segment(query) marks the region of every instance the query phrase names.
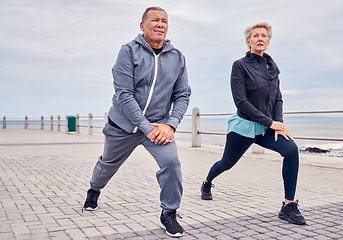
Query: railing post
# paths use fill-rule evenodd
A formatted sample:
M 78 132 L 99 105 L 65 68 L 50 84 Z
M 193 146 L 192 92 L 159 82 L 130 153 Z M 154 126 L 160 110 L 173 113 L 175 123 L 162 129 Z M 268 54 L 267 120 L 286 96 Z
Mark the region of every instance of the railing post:
M 61 129 L 61 124 L 60 119 L 61 121 L 60 116 L 61 115 L 57 115 L 57 131 L 60 131 Z
M 105 126 L 108 121 L 108 112 L 105 112 L 104 119 L 104 124 Z
M 53 121 L 53 115 L 51 115 L 50 118 L 50 130 L 53 131 L 53 124 L 54 126 Z
M 29 117 L 25 116 L 24 127 L 24 129 L 28 129 L 28 118 Z
M 6 129 L 6 118 L 7 117 L 3 116 L 3 129 Z
M 192 111 L 192 134 L 191 132 L 192 138 L 192 147 L 201 147 L 201 137 L 199 133 L 200 131 L 200 112 L 199 108 L 195 107 L 194 107 Z
M 44 116 L 41 116 L 41 130 L 44 130 Z
M 66 129 L 65 130 L 67 134 L 68 132 L 68 115 L 66 115 L 65 120 L 65 125 Z
M 91 113 L 89 113 L 88 121 L 88 125 L 89 135 L 93 135 L 93 114 Z
M 79 135 L 80 131 L 80 115 L 78 114 L 76 114 L 76 131 Z

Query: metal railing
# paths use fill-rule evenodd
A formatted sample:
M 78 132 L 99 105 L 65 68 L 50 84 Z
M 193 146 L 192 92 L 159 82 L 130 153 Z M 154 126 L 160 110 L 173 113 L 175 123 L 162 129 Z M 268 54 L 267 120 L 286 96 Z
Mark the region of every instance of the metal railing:
M 211 132 L 201 131 L 200 124 L 201 117 L 224 116 L 229 116 L 234 114 L 232 113 L 202 113 L 201 115 L 199 108 L 194 107 L 191 114 L 186 114 L 185 117 L 192 117 L 192 126 L 190 131 L 185 131 L 177 130 L 176 133 L 182 133 L 191 134 L 191 141 L 193 147 L 201 147 L 201 135 L 226 135 L 226 132 Z M 69 115 L 65 115 L 65 119 L 61 119 L 60 115 L 57 116 L 57 122 L 54 121 L 54 118 L 51 114 L 50 121 L 44 120 L 44 116 L 41 116 L 40 119 L 29 119 L 26 115 L 24 120 L 17 118 L 12 118 L 10 123 L 7 122 L 8 119 L 4 116 L 2 121 L 3 129 L 7 129 L 7 125 L 24 125 L 24 128 L 27 129 L 32 125 L 40 125 L 40 129 L 44 130 L 45 125 L 50 125 L 50 130 L 54 130 L 55 123 L 57 127 L 57 131 L 61 131 L 61 127 L 65 127 L 65 132 L 70 132 L 68 125 L 68 119 Z M 88 128 L 88 134 L 93 136 L 94 132 L 93 129 L 98 128 L 103 128 L 104 125 L 100 126 L 95 126 L 93 120 L 96 118 L 100 119 L 104 119 L 104 124 L 106 124 L 108 119 L 108 111 L 102 116 L 93 116 L 93 114 L 89 112 L 88 116 L 81 116 L 78 114 L 76 114 L 75 119 L 75 125 L 76 129 L 75 132 L 79 134 L 80 132 L 80 128 Z M 343 111 L 339 110 L 335 111 L 294 111 L 284 112 L 283 114 L 287 115 L 296 114 L 328 114 L 337 113 L 341 114 Z M 298 136 L 294 136 L 294 139 L 308 140 L 327 141 L 343 141 L 343 139 L 337 138 L 306 137 Z M 88 119 L 88 125 L 80 125 L 80 119 Z M 36 120 L 33 122 L 29 121 Z
M 199 109 L 197 107 L 193 108 L 192 115 L 188 114 L 184 116 L 192 116 L 192 131 L 180 131 L 180 133 L 188 133 L 192 134 L 192 146 L 195 147 L 201 147 L 201 139 L 200 135 L 225 135 L 228 133 L 220 132 L 205 132 L 201 131 L 200 126 L 200 117 L 203 116 L 226 116 L 233 115 L 233 113 L 221 113 L 201 114 Z M 335 111 L 294 111 L 284 112 L 283 114 L 287 115 L 288 114 L 314 114 L 343 113 L 343 111 L 339 110 Z M 343 139 L 333 138 L 308 137 L 295 136 L 292 138 L 296 139 L 307 140 L 332 141 L 343 141 Z
M 103 115 L 105 116 L 93 116 L 92 112 L 91 114 L 90 112 L 88 116 L 81 116 L 78 114 L 76 114 L 76 132 L 79 133 L 80 133 L 80 128 L 85 127 L 83 128 L 88 128 L 88 133 L 89 135 L 93 135 L 94 133 L 94 128 L 103 128 L 104 126 L 96 126 L 93 124 L 93 120 L 97 118 L 98 119 L 104 119 L 104 125 L 107 123 L 108 117 L 108 112 L 107 112 Z M 80 119 L 83 119 L 81 118 L 88 119 L 88 125 L 80 125 Z
M 70 131 L 68 124 L 68 119 L 72 115 L 66 115 L 64 119 L 59 115 L 57 115 L 57 120 L 54 119 L 53 115 L 51 115 L 49 120 L 45 120 L 44 115 L 39 118 L 29 118 L 25 115 L 24 119 L 16 118 L 11 118 L 9 119 L 4 116 L 2 120 L 2 129 L 6 129 L 8 125 L 24 126 L 24 129 L 28 129 L 32 126 L 39 126 L 39 129 L 44 130 L 46 126 L 50 126 L 50 130 L 54 130 L 55 126 L 57 131 L 61 131 L 61 127 L 65 127 L 65 132 L 74 132 L 74 130 Z M 100 126 L 95 126 L 93 123 L 93 119 L 100 118 L 104 119 L 104 124 L 106 124 L 108 117 L 107 111 L 104 116 L 95 116 L 91 113 L 87 116 L 81 116 L 78 114 L 76 114 L 75 119 L 75 132 L 80 134 L 80 128 L 88 128 L 88 134 L 93 136 L 93 128 L 103 128 L 104 125 Z M 83 118 L 88 119 L 88 125 L 81 125 L 79 120 Z

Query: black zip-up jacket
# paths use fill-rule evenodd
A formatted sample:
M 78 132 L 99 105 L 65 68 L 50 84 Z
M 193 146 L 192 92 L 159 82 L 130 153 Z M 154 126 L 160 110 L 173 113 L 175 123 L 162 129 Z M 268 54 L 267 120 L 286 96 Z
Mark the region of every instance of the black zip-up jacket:
M 280 82 L 278 76 L 280 72 L 276 64 L 268 54 L 264 53 L 262 57 L 254 53 L 247 52 L 245 57 L 237 60 L 233 63 L 231 75 L 231 89 L 234 101 L 237 108 L 237 114 L 242 118 L 259 123 L 269 128 L 273 121 L 278 121 L 283 122 L 282 109 L 283 102 L 282 99 L 282 95 L 280 91 Z

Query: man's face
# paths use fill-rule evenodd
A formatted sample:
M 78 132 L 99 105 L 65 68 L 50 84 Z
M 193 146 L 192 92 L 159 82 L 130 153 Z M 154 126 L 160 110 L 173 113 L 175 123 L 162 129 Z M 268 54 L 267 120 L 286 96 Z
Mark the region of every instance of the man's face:
M 160 48 L 163 46 L 163 42 L 167 34 L 168 26 L 168 21 L 166 13 L 163 11 L 155 10 L 151 10 L 147 13 L 147 17 L 145 21 L 140 23 L 140 27 L 143 32 L 143 35 L 145 39 L 151 47 L 156 48 Z

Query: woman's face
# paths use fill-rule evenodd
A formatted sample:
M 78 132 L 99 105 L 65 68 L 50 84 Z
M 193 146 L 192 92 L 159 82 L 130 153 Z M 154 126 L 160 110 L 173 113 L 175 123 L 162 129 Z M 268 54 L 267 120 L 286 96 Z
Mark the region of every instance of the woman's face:
M 267 48 L 269 44 L 270 38 L 268 37 L 268 33 L 266 29 L 264 28 L 254 28 L 251 33 L 251 37 L 247 39 L 247 43 L 250 47 L 251 48 L 250 52 L 253 53 L 257 54 L 261 56 L 262 56 L 264 52 Z

